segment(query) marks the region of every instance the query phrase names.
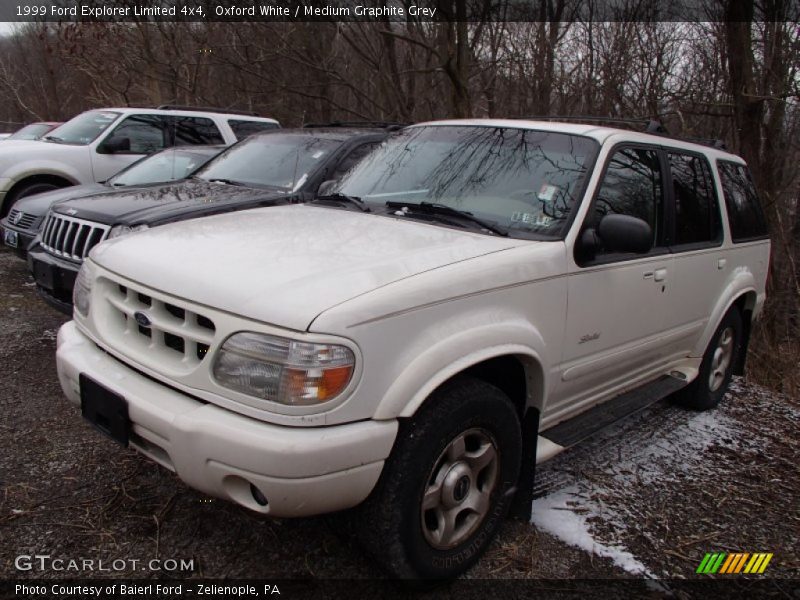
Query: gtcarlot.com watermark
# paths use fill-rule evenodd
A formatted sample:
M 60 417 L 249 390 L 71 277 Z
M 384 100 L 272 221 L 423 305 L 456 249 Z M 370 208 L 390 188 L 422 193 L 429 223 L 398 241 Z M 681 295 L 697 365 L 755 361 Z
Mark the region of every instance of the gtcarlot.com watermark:
M 106 559 L 70 558 L 54 557 L 50 555 L 18 555 L 15 560 L 15 567 L 17 571 L 30 572 L 41 572 L 52 571 L 76 573 L 118 573 L 134 571 L 150 571 L 176 573 L 191 572 L 195 570 L 194 559 L 157 558 L 147 559 L 124 558 Z

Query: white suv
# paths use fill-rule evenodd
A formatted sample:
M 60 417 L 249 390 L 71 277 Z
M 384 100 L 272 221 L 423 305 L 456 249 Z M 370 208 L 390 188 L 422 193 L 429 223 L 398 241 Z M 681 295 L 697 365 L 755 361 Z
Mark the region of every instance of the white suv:
M 37 140 L 6 140 L 0 147 L 0 217 L 4 217 L 19 198 L 65 186 L 102 182 L 143 156 L 171 146 L 203 144 L 229 145 L 257 130 L 279 127 L 278 122 L 272 119 L 211 109 L 196 109 L 166 105 L 156 109 L 114 108 L 93 110 L 82 113 Z
M 67 396 L 96 427 L 169 469 L 193 487 L 266 515 L 297 517 L 360 507 L 355 523 L 361 540 L 390 572 L 399 577 L 452 578 L 478 559 L 509 510 L 529 517 L 534 466 L 624 415 L 668 394 L 698 410 L 718 404 L 733 372 L 741 371 L 751 322 L 763 306 L 770 249 L 764 220 L 743 160 L 718 149 L 671 138 L 588 125 L 502 120 L 439 121 L 410 127 L 389 139 L 348 173 L 332 194 L 310 204 L 251 210 L 169 225 L 99 245 L 83 265 L 74 289 L 75 318 L 58 332 L 58 377 Z

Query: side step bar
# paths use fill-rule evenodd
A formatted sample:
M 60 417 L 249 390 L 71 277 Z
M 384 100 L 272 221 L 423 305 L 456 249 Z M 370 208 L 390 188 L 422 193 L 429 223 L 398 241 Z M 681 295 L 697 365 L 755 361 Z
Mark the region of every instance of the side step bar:
M 537 463 L 543 462 L 563 450 L 578 443 L 623 418 L 638 412 L 684 387 L 689 383 L 685 380 L 668 374 L 655 381 L 622 394 L 598 405 L 568 420 L 562 422 L 540 433 L 538 442 Z

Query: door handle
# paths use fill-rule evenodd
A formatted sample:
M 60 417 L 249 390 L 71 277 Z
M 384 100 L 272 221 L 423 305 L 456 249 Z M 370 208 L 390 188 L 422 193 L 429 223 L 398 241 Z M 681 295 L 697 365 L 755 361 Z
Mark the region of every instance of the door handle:
M 718 270 L 722 270 L 725 268 L 727 260 L 723 258 L 718 260 L 717 265 Z
M 661 269 L 657 269 L 654 273 L 654 280 L 658 282 L 664 281 L 666 277 L 667 273 L 667 269 L 663 268 Z

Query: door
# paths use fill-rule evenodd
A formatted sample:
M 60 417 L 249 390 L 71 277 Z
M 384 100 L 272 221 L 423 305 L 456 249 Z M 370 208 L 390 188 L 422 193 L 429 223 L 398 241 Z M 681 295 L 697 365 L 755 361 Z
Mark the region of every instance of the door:
M 670 300 L 672 259 L 666 246 L 665 219 L 664 169 L 660 150 L 653 146 L 619 146 L 611 153 L 582 229 L 597 231 L 602 217 L 611 214 L 628 215 L 643 220 L 651 227 L 652 246 L 649 252 L 642 254 L 612 252 L 603 248 L 602 241 L 591 258 L 578 258 L 568 277 L 568 300 L 564 347 L 557 397 L 548 405 L 547 416 L 560 420 L 630 386 L 632 380 L 643 377 L 663 360 L 660 338 L 665 326 L 664 311 Z
M 673 300 L 665 314 L 667 321 L 669 348 L 672 353 L 688 357 L 705 328 L 708 319 L 721 293 L 733 265 L 729 264 L 728 252 L 722 248 L 723 238 L 719 203 L 712 176 L 710 164 L 704 156 L 679 150 L 667 149 L 666 153 L 670 177 L 669 193 L 674 229 L 670 245 L 674 258 L 672 294 Z
M 162 149 L 169 145 L 169 125 L 165 118 L 159 115 L 148 115 L 130 115 L 122 120 L 113 130 L 108 133 L 96 144 L 92 157 L 92 165 L 95 181 L 104 181 L 128 165 L 142 157 Z

